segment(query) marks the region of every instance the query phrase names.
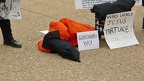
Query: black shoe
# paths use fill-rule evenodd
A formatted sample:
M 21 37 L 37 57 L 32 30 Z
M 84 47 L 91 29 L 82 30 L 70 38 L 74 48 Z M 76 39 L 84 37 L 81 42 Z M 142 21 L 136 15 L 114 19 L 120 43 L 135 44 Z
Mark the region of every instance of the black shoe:
M 23 46 L 16 41 L 17 40 L 12 40 L 8 42 L 6 41 L 4 41 L 4 45 L 8 45 L 16 48 L 21 48 Z

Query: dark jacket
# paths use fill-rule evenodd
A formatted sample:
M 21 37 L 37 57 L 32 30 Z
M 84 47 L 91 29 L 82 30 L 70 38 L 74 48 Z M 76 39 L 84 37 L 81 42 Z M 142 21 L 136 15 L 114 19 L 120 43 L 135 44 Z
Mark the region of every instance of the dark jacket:
M 118 13 L 119 12 L 130 11 L 133 6 L 135 5 L 135 1 L 133 0 L 117 0 L 116 2 L 112 3 L 107 2 L 107 3 L 95 5 L 94 5 L 92 10 L 91 8 L 91 12 L 96 14 L 96 18 L 100 20 L 104 20 L 105 19 L 107 14 Z
M 67 41 L 65 40 L 60 39 L 60 35 L 59 30 L 51 32 L 50 32 L 45 35 L 44 37 L 42 46 L 47 49 L 51 49 L 53 53 L 57 53 L 63 58 L 71 60 L 80 62 L 79 55 L 79 51 Z

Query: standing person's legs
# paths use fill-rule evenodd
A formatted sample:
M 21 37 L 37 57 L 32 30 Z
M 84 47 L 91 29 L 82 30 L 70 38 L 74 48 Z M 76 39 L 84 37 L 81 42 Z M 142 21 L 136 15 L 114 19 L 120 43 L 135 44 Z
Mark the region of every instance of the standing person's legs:
M 0 25 L 2 32 L 4 43 L 4 45 L 9 45 L 17 48 L 21 48 L 21 44 L 20 44 L 15 40 L 14 39 L 12 35 L 12 32 L 10 20 L 0 20 Z
M 2 32 L 4 42 L 5 41 L 13 40 L 12 33 L 12 31 L 10 27 L 11 26 L 10 21 L 11 20 L 0 20 L 0 25 Z

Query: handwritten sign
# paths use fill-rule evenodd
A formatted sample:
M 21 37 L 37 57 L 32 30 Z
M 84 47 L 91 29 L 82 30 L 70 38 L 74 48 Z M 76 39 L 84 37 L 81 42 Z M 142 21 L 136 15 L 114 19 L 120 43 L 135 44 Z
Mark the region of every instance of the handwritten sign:
M 95 31 L 91 31 L 83 32 L 79 32 L 77 33 L 78 47 L 79 51 L 87 50 L 99 48 L 99 42 L 98 31 L 97 30 Z
M 105 39 L 110 48 L 111 49 L 123 47 L 132 45 L 139 44 L 139 43 L 136 38 L 134 32 L 133 28 L 133 24 L 135 13 L 135 11 L 127 11 L 129 12 L 125 12 L 112 14 L 107 15 L 106 18 L 105 22 L 104 31 Z
M 0 20 L 5 19 L 21 19 L 20 5 L 20 0 L 0 0 Z
M 94 5 L 100 4 L 108 2 L 112 3 L 118 0 L 75 0 L 75 8 L 78 9 L 89 9 L 93 8 Z M 136 5 L 142 5 L 142 0 L 134 0 L 136 1 Z

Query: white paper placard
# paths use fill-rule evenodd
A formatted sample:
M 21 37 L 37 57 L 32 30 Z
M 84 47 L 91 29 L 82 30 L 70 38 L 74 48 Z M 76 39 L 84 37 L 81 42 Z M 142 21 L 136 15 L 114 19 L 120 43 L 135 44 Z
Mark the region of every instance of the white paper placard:
M 99 42 L 98 31 L 96 30 L 94 31 L 78 32 L 77 34 L 78 46 L 79 51 L 87 50 L 99 48 Z
M 135 11 L 127 11 L 129 12 L 125 12 L 112 14 L 107 15 L 105 22 L 104 31 L 105 39 L 107 43 L 111 50 L 112 49 L 123 47 L 132 45 L 139 44 L 139 43 L 136 38 L 134 32 L 133 28 L 133 24 L 135 13 Z
M 3 19 L 21 19 L 21 13 L 20 9 L 21 3 L 20 5 L 21 1 L 22 0 L 0 0 L 0 20 Z
M 100 4 L 108 2 L 110 2 L 112 3 L 118 0 L 75 0 L 75 9 L 89 9 L 93 8 L 94 5 Z M 136 2 L 135 6 L 136 4 L 136 6 L 141 5 L 142 5 L 142 0 L 135 0 Z
M 40 31 L 41 33 L 46 34 L 50 31 L 47 30 L 42 30 L 44 31 Z

